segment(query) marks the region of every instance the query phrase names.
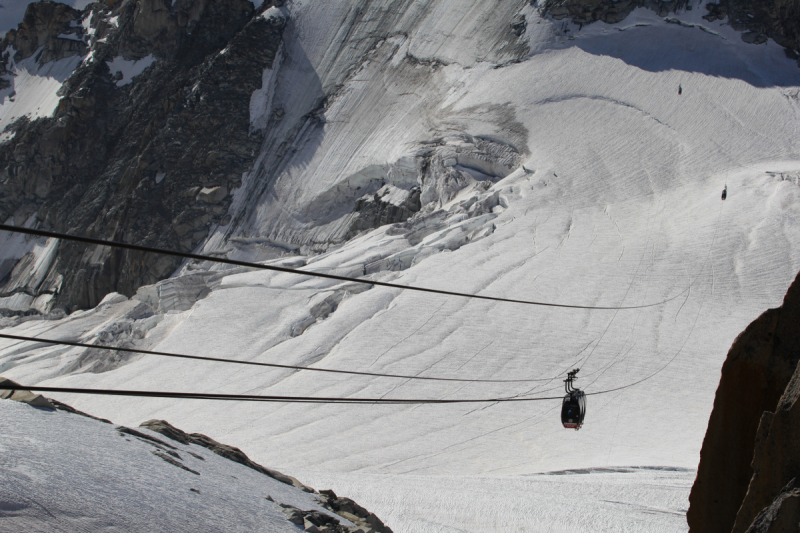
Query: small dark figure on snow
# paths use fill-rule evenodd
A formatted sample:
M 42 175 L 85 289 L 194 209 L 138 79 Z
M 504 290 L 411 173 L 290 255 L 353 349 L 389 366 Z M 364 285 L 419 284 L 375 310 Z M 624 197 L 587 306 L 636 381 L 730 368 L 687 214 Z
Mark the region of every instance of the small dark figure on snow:
M 679 84 L 678 94 L 681 95 L 682 95 L 682 85 Z
M 721 198 L 723 201 L 726 200 L 727 194 L 727 186 L 726 184 L 722 192 Z

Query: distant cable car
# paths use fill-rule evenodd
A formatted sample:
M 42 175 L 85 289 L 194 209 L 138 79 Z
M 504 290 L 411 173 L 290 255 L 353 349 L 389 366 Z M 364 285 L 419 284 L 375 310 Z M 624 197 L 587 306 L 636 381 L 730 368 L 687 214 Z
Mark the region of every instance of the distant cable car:
M 563 400 L 562 406 L 561 417 L 562 424 L 565 428 L 579 430 L 583 424 L 586 410 L 586 397 L 584 392 L 578 389 L 573 386 L 573 381 L 579 370 L 578 368 L 568 372 L 568 377 L 564 380 L 566 395 Z
M 727 194 L 727 186 L 726 184 L 722 192 L 721 198 L 723 201 L 726 200 Z

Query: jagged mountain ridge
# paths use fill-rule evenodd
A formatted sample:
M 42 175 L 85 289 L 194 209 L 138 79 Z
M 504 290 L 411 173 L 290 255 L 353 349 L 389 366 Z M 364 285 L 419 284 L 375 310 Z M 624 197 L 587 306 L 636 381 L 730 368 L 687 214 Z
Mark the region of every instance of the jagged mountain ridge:
M 669 13 L 681 10 L 691 10 L 695 7 L 707 10 L 703 18 L 710 22 L 717 20 L 727 20 L 731 27 L 738 31 L 744 32 L 741 37 L 743 41 L 755 44 L 764 44 L 769 38 L 785 48 L 787 56 L 796 59 L 800 59 L 800 3 L 795 0 L 723 0 L 717 3 L 696 3 L 689 0 L 545 0 L 542 4 L 542 9 L 557 19 L 569 18 L 580 24 L 587 24 L 600 20 L 611 23 L 622 22 L 635 8 L 644 6 L 658 12 L 660 16 L 667 17 Z

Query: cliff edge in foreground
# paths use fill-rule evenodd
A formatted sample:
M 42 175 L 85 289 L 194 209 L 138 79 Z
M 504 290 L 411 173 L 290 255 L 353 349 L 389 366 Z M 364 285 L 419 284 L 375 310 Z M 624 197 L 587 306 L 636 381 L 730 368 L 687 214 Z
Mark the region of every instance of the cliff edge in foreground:
M 781 308 L 767 310 L 741 333 L 733 343 L 722 369 L 722 374 L 701 452 L 697 478 L 692 489 L 687 517 L 691 533 L 731 532 L 742 533 L 789 531 L 788 525 L 793 524 L 796 532 L 800 518 L 800 383 L 798 364 L 800 353 L 800 274 L 788 290 Z

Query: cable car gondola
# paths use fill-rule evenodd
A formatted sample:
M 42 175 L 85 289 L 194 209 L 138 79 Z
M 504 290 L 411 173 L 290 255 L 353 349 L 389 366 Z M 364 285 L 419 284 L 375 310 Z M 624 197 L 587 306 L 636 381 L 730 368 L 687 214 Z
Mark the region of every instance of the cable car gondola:
M 578 368 L 568 372 L 568 377 L 564 380 L 565 384 L 566 396 L 564 397 L 562 405 L 561 418 L 562 423 L 565 428 L 579 430 L 583 424 L 586 410 L 586 397 L 584 392 L 578 389 L 573 386 L 573 381 L 579 370 Z

